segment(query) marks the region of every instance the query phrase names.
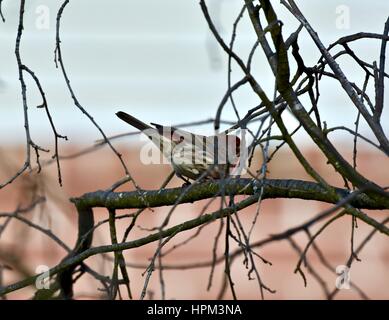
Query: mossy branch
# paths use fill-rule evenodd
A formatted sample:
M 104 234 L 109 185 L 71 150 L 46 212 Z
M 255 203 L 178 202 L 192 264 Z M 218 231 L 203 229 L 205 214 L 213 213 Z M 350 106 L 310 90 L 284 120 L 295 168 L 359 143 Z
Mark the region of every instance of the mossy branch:
M 289 179 L 285 180 L 271 179 L 265 180 L 239 179 L 230 179 L 223 184 L 219 182 L 208 182 L 190 186 L 191 189 L 181 196 L 185 188 L 176 188 L 157 190 L 148 190 L 124 192 L 97 191 L 85 194 L 79 197 L 70 199 L 74 204 L 81 207 L 102 207 L 114 209 L 123 209 L 157 207 L 175 205 L 178 198 L 181 197 L 180 203 L 188 203 L 219 196 L 223 187 L 227 195 L 253 195 L 262 191 L 262 200 L 276 198 L 292 198 L 325 202 L 334 204 L 338 202 L 328 191 L 317 183 L 306 181 Z M 351 200 L 349 204 L 355 208 L 364 209 L 376 209 L 381 210 L 389 208 L 386 202 L 381 202 L 373 200 L 364 193 L 360 193 Z M 348 190 L 340 188 L 334 188 L 341 199 L 350 194 Z

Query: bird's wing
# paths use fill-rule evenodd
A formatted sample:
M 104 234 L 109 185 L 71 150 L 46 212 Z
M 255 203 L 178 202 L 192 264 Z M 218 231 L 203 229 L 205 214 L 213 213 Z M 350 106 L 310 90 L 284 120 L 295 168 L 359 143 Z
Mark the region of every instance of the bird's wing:
M 177 144 L 179 143 L 184 144 L 200 146 L 202 146 L 206 143 L 205 138 L 206 140 L 206 136 L 195 134 L 192 133 L 175 127 L 169 126 L 164 126 L 154 123 L 150 123 L 154 126 L 155 126 L 159 133 L 163 136 L 169 139 L 170 139 Z

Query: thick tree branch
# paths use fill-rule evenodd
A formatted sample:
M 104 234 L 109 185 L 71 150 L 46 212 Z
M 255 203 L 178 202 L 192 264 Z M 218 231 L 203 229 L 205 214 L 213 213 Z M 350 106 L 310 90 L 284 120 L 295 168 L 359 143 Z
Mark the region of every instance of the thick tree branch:
M 236 195 L 253 195 L 260 192 L 263 186 L 263 192 L 262 199 L 281 198 L 295 198 L 307 200 L 313 200 L 331 203 L 338 203 L 327 190 L 318 184 L 313 182 L 289 179 L 283 180 L 272 179 L 266 180 L 238 179 L 230 179 L 222 185 L 218 182 L 207 182 L 192 186 L 190 190 L 181 199 L 180 203 L 189 203 L 218 196 L 224 187 L 225 194 Z M 71 199 L 72 202 L 81 207 L 103 207 L 115 209 L 138 208 L 156 207 L 174 205 L 184 190 L 183 188 L 173 188 L 171 189 L 135 191 L 129 192 L 119 192 L 99 191 L 87 193 L 80 197 Z M 386 203 L 373 200 L 363 193 L 361 193 L 351 200 L 349 204 L 356 208 L 363 209 L 389 209 Z M 337 195 L 343 198 L 350 194 L 348 190 L 339 188 L 335 188 Z

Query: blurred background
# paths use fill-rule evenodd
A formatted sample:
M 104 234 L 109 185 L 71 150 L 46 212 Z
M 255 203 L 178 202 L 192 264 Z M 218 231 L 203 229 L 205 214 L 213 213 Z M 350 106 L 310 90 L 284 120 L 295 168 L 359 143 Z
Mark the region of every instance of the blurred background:
M 127 1 L 78 0 L 71 2 L 65 9 L 61 24 L 62 54 L 72 86 L 81 104 L 94 118 L 108 136 L 133 131 L 115 116 L 116 111 L 123 110 L 145 121 L 170 125 L 204 120 L 215 117 L 217 107 L 227 88 L 227 57 L 214 40 L 203 17 L 197 0 Z M 76 214 L 68 198 L 99 189 L 106 189 L 124 174 L 117 157 L 106 147 L 83 156 L 62 161 L 63 187 L 59 187 L 55 163 L 45 167 L 41 173 L 25 174 L 0 192 L 0 212 L 7 212 L 27 203 L 36 194 L 47 195 L 47 202 L 28 216 L 34 221 L 51 229 L 71 247 L 76 239 Z M 96 128 L 74 105 L 61 73 L 54 63 L 56 14 L 62 1 L 29 0 L 26 4 L 25 25 L 21 47 L 22 59 L 38 76 L 45 91 L 51 113 L 58 132 L 68 137 L 68 141 L 60 140 L 59 153 L 63 156 L 74 154 L 94 144 L 101 136 Z M 25 157 L 25 138 L 21 92 L 14 50 L 19 10 L 19 1 L 3 0 L 3 12 L 7 22 L 0 24 L 0 177 L 2 182 L 9 178 L 23 165 Z M 382 33 L 389 9 L 389 4 L 380 0 L 369 1 L 368 7 L 363 0 L 300 1 L 298 4 L 326 46 L 343 36 L 359 32 Z M 261 254 L 272 262 L 272 266 L 257 263 L 265 283 L 277 292 L 265 297 L 284 299 L 322 299 L 323 291 L 313 277 L 308 276 L 308 287 L 304 287 L 302 279 L 293 272 L 299 256 L 285 240 L 260 249 Z M 66 255 L 46 238 L 15 221 L 0 236 L 0 253 L 3 257 L 16 252 L 25 273 L 33 274 L 38 265 L 53 266 Z M 389 298 L 387 287 L 389 282 L 387 238 L 377 234 L 360 255 L 362 261 L 354 263 L 350 278 L 371 298 Z M 268 200 L 263 203 L 254 238 L 258 240 L 301 223 L 329 206 L 318 203 L 295 200 Z M 167 298 L 210 299 L 217 297 L 223 275 L 223 265 L 216 268 L 213 289 L 206 291 L 209 268 L 165 271 Z M 356 117 L 355 109 L 337 82 L 324 79 L 322 83 L 319 106 L 322 118 L 329 127 L 340 125 L 353 128 Z M 139 185 L 146 189 L 157 189 L 171 170 L 168 165 L 144 165 L 139 161 L 140 136 L 132 136 L 114 140 Z M 320 236 L 318 243 L 333 266 L 345 264 L 350 253 L 351 218 L 344 217 Z M 31 79 L 26 75 L 31 136 L 34 142 L 53 151 L 54 138 L 44 110 L 34 107 L 41 104 L 41 99 Z M 208 261 L 212 256 L 212 245 L 219 226 L 212 224 L 187 246 L 181 248 L 165 258 L 166 264 Z M 388 159 L 365 143 L 359 141 L 358 167 L 360 172 L 382 185 L 389 185 Z M 233 23 L 243 3 L 236 0 L 208 0 L 207 4 L 214 22 L 225 41 L 229 42 Z M 269 166 L 269 178 L 310 179 L 285 147 Z M 333 184 L 342 187 L 344 182 L 337 177 L 306 135 L 300 133 L 296 138 L 304 153 L 319 172 Z M 238 297 L 249 299 L 260 298 L 255 281 L 250 281 L 240 259 L 233 264 L 233 275 L 236 280 Z M 269 96 L 273 94 L 274 80 L 263 54 L 259 50 L 253 61 L 253 73 Z M 235 49 L 245 60 L 255 41 L 255 34 L 246 16 L 239 25 Z M 379 59 L 380 40 L 355 41 L 349 46 L 362 58 L 371 63 Z M 258 104 L 258 97 L 245 86 L 234 95 L 241 116 Z M 299 40 L 300 52 L 310 67 L 321 57 L 308 35 L 303 32 Z M 349 58 L 337 61 L 351 81 L 363 86 L 364 74 Z M 125 253 L 129 262 L 146 266 L 155 249 L 155 245 Z M 274 2 L 286 36 L 298 29 L 298 23 L 278 2 Z M 352 136 L 339 132 L 330 136 L 333 143 L 341 149 L 347 159 L 352 160 Z M 205 202 L 200 202 L 193 205 L 185 205 L 177 211 L 173 224 L 198 216 Z M 313 252 L 307 257 L 323 276 L 331 291 L 334 287 L 337 275 L 325 268 Z M 162 220 L 168 208 L 143 213 L 139 224 L 145 228 L 154 226 Z M 97 284 L 86 277 L 78 285 L 78 298 L 98 297 Z M 135 292 L 140 292 L 144 279 L 142 267 L 130 272 Z M 103 226 L 96 234 L 94 245 L 110 243 L 108 228 Z M 110 272 L 110 263 L 97 256 L 89 261 L 102 272 Z M 149 297 L 160 298 L 158 275 L 153 274 Z M 356 234 L 357 244 L 372 230 L 360 221 Z M 212 134 L 214 127 L 210 124 L 188 127 L 193 132 Z M 226 104 L 221 119 L 237 121 L 231 105 Z M 338 298 L 361 298 L 355 289 L 339 291 Z M 253 218 L 255 207 L 242 211 L 242 218 L 249 227 Z M 4 271 L 4 282 L 9 283 L 22 277 L 21 273 Z M 293 116 L 284 111 L 284 118 L 289 128 L 293 129 L 297 123 Z M 34 291 L 30 288 L 9 296 L 16 298 L 26 298 Z M 361 120 L 359 132 L 373 139 L 365 123 Z M 382 116 L 384 129 L 389 127 L 389 117 L 387 109 Z M 129 238 L 134 239 L 148 233 L 138 228 Z M 384 219 L 388 211 L 370 213 L 378 220 Z M 234 65 L 233 80 L 239 80 L 243 75 Z M 96 212 L 97 219 L 106 219 L 107 213 L 102 210 Z M 308 238 L 301 235 L 296 238 L 303 247 Z M 123 232 L 129 223 L 119 222 L 119 232 Z M 259 154 L 253 165 L 260 167 Z M 174 180 L 171 186 L 179 186 L 182 182 Z M 189 236 L 189 232 L 177 238 L 182 240 Z M 52 156 L 42 154 L 42 161 Z M 368 93 L 374 92 L 374 87 L 368 87 Z

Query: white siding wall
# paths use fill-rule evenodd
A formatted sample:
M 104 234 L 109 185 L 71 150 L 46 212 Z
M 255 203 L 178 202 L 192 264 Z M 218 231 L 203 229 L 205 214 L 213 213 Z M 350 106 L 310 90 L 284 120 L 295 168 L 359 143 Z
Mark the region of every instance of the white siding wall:
M 72 0 L 65 10 L 62 22 L 63 57 L 73 86 L 80 101 L 110 135 L 128 130 L 114 115 L 115 111 L 122 109 L 148 121 L 158 121 L 165 124 L 199 120 L 214 116 L 216 109 L 227 85 L 225 56 L 215 43 L 207 28 L 197 0 L 115 0 L 111 1 L 93 0 Z M 25 31 L 22 41 L 22 56 L 26 64 L 36 72 L 45 88 L 54 119 L 60 132 L 80 142 L 99 139 L 98 133 L 72 103 L 59 70 L 55 69 L 53 58 L 56 13 L 61 1 L 43 0 L 28 0 L 25 21 Z M 360 31 L 382 32 L 389 6 L 388 1 L 374 0 L 369 2 L 369 7 L 362 5 L 363 1 L 333 1 L 300 1 L 303 10 L 327 45 L 342 35 Z M 16 31 L 19 0 L 4 0 L 3 11 L 7 20 L 5 24 L 0 23 L 0 144 L 22 142 L 24 137 L 21 98 L 13 47 Z M 330 115 L 329 124 L 338 124 L 346 119 L 351 124 L 354 120 L 349 115 L 353 108 L 343 94 L 336 95 L 338 83 L 329 82 L 324 86 L 331 94 L 322 93 L 322 107 L 324 113 Z M 237 0 L 208 0 L 209 9 L 224 37 L 229 42 L 232 21 L 239 11 L 242 2 Z M 28 88 L 32 133 L 40 139 L 52 139 L 43 110 L 33 108 L 41 102 L 32 82 L 28 81 Z M 255 74 L 270 96 L 272 96 L 273 79 L 262 55 L 258 55 L 255 61 Z M 237 50 L 245 56 L 254 40 L 254 35 L 247 19 L 239 27 Z M 336 6 L 347 4 L 351 12 L 350 29 L 342 30 L 336 28 Z M 241 113 L 257 104 L 257 98 L 248 90 L 242 90 L 236 96 Z M 40 14 L 36 12 L 39 5 L 48 6 L 50 15 L 50 29 L 38 30 L 36 26 Z M 306 36 L 300 43 L 302 52 L 312 64 L 319 55 Z M 378 58 L 379 42 L 372 40 L 365 46 L 354 46 L 366 56 Z M 285 33 L 292 32 L 297 25 L 295 20 L 285 20 L 286 12 L 282 10 L 279 17 L 285 21 Z M 361 81 L 362 74 L 353 69 L 346 69 L 356 82 Z M 228 105 L 224 118 L 234 120 L 234 114 Z M 210 131 L 212 126 L 196 129 Z M 238 79 L 242 76 L 238 71 L 234 77 Z M 291 125 L 294 120 L 289 116 Z M 273 1 L 277 7 L 279 1 Z

